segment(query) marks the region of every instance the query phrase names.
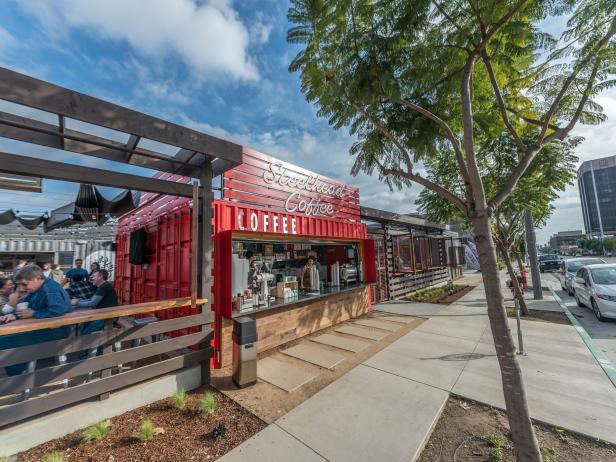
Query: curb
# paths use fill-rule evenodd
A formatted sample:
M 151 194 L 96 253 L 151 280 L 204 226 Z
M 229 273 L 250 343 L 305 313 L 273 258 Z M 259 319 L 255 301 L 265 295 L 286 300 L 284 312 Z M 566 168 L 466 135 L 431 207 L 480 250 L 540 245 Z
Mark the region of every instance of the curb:
M 550 292 L 563 310 L 565 314 L 578 333 L 605 373 L 614 386 L 616 388 L 616 368 L 604 354 L 594 343 L 591 338 L 583 327 L 562 301 L 560 297 L 556 294 L 552 288 L 549 288 Z

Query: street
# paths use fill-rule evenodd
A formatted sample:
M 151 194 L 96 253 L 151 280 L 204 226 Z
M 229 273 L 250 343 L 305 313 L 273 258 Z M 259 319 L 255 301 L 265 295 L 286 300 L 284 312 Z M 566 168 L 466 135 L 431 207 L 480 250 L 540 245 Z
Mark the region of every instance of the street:
M 595 343 L 604 353 L 613 364 L 616 364 L 616 321 L 611 320 L 606 322 L 600 322 L 589 308 L 585 307 L 578 307 L 574 298 L 570 296 L 562 289 L 560 281 L 561 274 L 556 272 L 551 272 L 541 274 L 543 284 L 552 288 L 563 301 L 584 328 Z M 604 259 L 611 263 L 616 263 L 616 258 L 604 258 Z

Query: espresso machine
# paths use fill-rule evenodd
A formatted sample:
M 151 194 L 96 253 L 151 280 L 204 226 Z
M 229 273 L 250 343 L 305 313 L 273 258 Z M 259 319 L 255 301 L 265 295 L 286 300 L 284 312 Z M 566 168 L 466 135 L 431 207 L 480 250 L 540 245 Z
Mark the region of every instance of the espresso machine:
M 255 307 L 269 304 L 271 296 L 270 295 L 270 286 L 275 279 L 275 275 L 272 274 L 268 263 L 261 261 L 254 261 L 253 264 L 252 280 L 253 304 Z

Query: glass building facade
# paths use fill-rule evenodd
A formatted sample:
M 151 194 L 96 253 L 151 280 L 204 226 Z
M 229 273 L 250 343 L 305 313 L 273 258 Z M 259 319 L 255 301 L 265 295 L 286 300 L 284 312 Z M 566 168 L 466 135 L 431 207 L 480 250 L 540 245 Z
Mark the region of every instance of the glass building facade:
M 583 162 L 578 171 L 578 183 L 586 235 L 599 236 L 616 234 L 616 156 L 604 158 Z

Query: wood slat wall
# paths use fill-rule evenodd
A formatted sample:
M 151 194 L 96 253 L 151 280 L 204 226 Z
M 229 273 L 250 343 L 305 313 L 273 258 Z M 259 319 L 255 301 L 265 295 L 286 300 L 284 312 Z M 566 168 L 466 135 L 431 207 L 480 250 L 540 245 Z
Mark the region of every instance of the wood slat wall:
M 360 221 L 359 189 L 351 186 L 268 156 L 248 148 L 244 148 L 242 164 L 224 173 L 223 198 L 280 210 L 284 210 L 286 200 L 293 193 L 299 192 L 303 198 L 320 199 L 321 203 L 332 204 L 334 211 L 333 217 Z M 322 194 L 275 183 L 267 184 L 263 178 L 264 173 L 269 172 L 271 164 L 279 164 L 289 172 L 298 177 L 318 177 L 320 182 L 344 189 L 342 196 L 338 197 L 326 194 Z M 295 199 L 289 202 L 296 205 L 300 202 Z

